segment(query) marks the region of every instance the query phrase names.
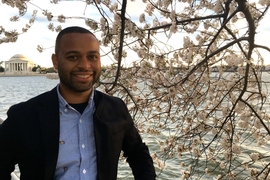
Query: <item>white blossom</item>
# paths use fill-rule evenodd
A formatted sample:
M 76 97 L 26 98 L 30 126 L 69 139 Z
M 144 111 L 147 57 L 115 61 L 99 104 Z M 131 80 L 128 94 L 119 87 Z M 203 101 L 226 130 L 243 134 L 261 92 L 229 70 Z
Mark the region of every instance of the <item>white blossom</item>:
M 260 157 L 259 153 L 251 153 L 250 156 L 253 161 L 257 161 Z
M 197 157 L 200 157 L 201 155 L 200 149 L 196 147 L 195 147 L 191 150 L 193 150 L 193 155 Z
M 139 18 L 140 23 L 146 22 L 145 21 L 145 15 L 146 14 L 142 13 Z
M 222 10 L 222 0 L 217 0 L 216 3 L 216 4 L 214 9 L 215 13 L 219 14 Z
M 259 2 L 257 2 L 263 6 L 269 6 L 270 4 L 270 0 L 259 0 Z
M 221 169 L 225 169 L 226 167 L 225 161 L 224 163 L 223 161 L 219 163 L 221 164 L 219 166 Z
M 65 23 L 65 16 L 63 15 L 59 15 L 58 18 L 58 22 L 63 23 Z
M 232 147 L 232 152 L 236 154 L 241 154 L 241 148 L 239 144 L 233 144 Z

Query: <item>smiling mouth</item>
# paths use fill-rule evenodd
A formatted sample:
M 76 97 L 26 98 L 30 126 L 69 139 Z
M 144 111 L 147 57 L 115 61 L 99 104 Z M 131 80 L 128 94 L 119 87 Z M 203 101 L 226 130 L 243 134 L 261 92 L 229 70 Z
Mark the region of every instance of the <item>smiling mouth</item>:
M 88 75 L 90 74 L 86 75 L 75 75 L 76 77 L 86 79 L 90 77 L 91 75 L 92 77 L 92 74 Z

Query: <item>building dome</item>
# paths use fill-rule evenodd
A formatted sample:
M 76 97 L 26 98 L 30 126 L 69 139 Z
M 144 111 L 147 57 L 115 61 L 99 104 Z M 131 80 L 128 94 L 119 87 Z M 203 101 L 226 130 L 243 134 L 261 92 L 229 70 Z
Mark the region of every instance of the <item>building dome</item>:
M 27 57 L 21 54 L 17 54 L 13 56 L 9 59 L 9 61 L 18 60 L 30 61 Z

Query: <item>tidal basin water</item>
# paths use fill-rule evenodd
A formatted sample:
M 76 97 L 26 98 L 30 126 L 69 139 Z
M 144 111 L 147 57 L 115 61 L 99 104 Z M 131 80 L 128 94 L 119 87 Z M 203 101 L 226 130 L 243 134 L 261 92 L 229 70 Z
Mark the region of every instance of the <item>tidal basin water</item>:
M 39 94 L 47 91 L 51 89 L 57 85 L 59 81 L 57 80 L 52 80 L 48 79 L 44 76 L 23 76 L 19 77 L 0 77 L 0 116 L 1 120 L 6 118 L 6 113 L 9 107 L 14 104 L 24 101 L 25 101 Z
M 33 97 L 39 94 L 50 90 L 56 86 L 59 82 L 59 80 L 54 80 L 48 79 L 44 76 L 36 76 L 14 77 L 5 77 L 1 76 L 0 79 L 0 119 L 6 119 L 6 113 L 10 106 L 17 103 L 28 100 L 28 99 Z M 166 162 L 166 167 L 164 171 L 160 174 L 160 169 L 157 168 L 157 173 L 158 175 L 157 180 L 166 180 L 171 179 L 178 180 L 182 179 L 181 174 L 182 169 L 180 165 L 182 161 L 186 162 L 190 160 L 186 157 L 182 157 L 181 161 L 177 158 Z M 118 179 L 121 180 L 130 180 L 134 179 L 132 175 L 131 170 L 128 165 L 124 160 L 119 160 Z M 157 141 L 158 137 L 153 137 L 149 135 L 143 134 L 142 136 L 144 141 L 146 142 L 150 150 L 150 154 L 156 151 L 159 151 L 159 147 Z M 270 82 L 270 74 L 266 73 L 264 79 Z M 269 151 L 269 146 L 264 149 L 265 152 Z M 19 174 L 18 167 L 15 172 Z M 270 83 L 266 86 L 270 87 Z M 213 179 L 213 177 L 209 178 L 208 179 Z

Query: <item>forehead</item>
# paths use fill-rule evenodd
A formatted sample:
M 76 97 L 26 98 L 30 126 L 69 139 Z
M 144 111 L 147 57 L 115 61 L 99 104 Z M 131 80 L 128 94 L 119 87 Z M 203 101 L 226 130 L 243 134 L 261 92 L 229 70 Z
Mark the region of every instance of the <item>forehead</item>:
M 67 33 L 69 34 L 64 34 L 61 38 L 59 42 L 59 46 L 61 49 L 64 48 L 80 48 L 78 47 L 84 48 L 89 47 L 87 48 L 99 49 L 99 44 L 97 39 L 96 38 L 96 37 L 89 33 Z

